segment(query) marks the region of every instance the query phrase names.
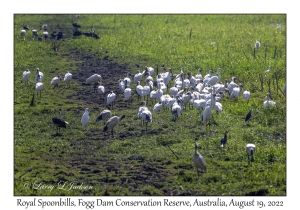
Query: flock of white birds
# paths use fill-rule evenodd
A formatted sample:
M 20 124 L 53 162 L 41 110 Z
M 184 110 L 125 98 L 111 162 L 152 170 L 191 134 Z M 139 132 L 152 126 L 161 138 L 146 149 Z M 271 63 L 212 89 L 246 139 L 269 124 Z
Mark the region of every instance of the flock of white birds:
M 154 77 L 154 68 L 146 66 L 143 71 L 138 71 L 132 78 L 130 73 L 123 79 L 118 80 L 118 86 L 120 90 L 124 95 L 124 99 L 128 102 L 133 100 L 133 91 L 137 94 L 138 99 L 142 101 L 140 108 L 138 110 L 137 116 L 148 131 L 148 123 L 152 123 L 152 112 L 158 112 L 162 110 L 169 110 L 175 120 L 180 117 L 187 106 L 192 106 L 201 112 L 203 125 L 209 125 L 214 109 L 217 113 L 221 113 L 223 109 L 222 102 L 223 98 L 227 95 L 230 100 L 238 99 L 241 94 L 244 100 L 248 101 L 250 97 L 250 92 L 247 88 L 243 93 L 243 84 L 236 84 L 236 77 L 232 77 L 229 83 L 226 79 L 224 84 L 221 81 L 222 76 L 220 67 L 216 70 L 218 75 L 213 75 L 213 70 L 209 70 L 208 74 L 202 76 L 202 70 L 200 67 L 197 74 L 193 76 L 191 72 L 185 73 L 181 69 L 179 74 L 175 75 L 170 68 L 167 71 L 163 65 L 160 73 Z M 108 109 L 101 112 L 96 121 L 103 120 L 105 124 L 103 131 L 110 131 L 113 137 L 113 130 L 125 116 L 111 116 L 111 111 Z M 86 79 L 86 83 L 94 83 L 94 90 L 98 92 L 100 96 L 105 97 L 105 87 L 102 83 L 102 78 L 100 74 L 95 74 Z M 206 172 L 206 165 L 204 159 L 198 152 L 198 145 L 196 142 L 193 160 L 198 172 Z M 36 84 L 35 89 L 37 93 L 40 92 L 40 97 L 44 86 L 42 82 L 44 75 L 37 67 L 35 80 Z M 112 109 L 117 97 L 116 92 L 110 91 L 106 96 L 106 105 Z M 255 151 L 255 144 L 246 144 L 246 151 L 249 157 L 249 163 L 254 160 L 253 155 Z M 88 125 L 89 117 L 89 110 L 87 107 L 81 119 L 83 129 Z M 265 108 L 276 106 L 275 102 L 271 100 L 269 93 L 268 93 L 263 104 Z M 60 81 L 63 77 L 59 75 L 52 79 L 50 86 L 57 87 Z M 26 85 L 30 76 L 30 72 L 27 68 L 23 73 L 23 80 Z M 64 76 L 63 81 L 69 84 L 72 78 L 72 74 L 68 71 Z M 148 100 L 155 101 L 155 104 L 152 111 L 147 106 Z M 63 125 L 55 124 L 59 127 L 64 127 L 67 122 L 61 119 L 60 123 L 66 122 Z M 260 48 L 260 43 L 256 40 L 255 47 Z M 224 135 L 221 145 L 223 147 L 227 140 L 227 136 L 224 144 Z M 251 115 L 251 110 L 245 118 L 249 119 Z M 286 91 L 286 85 L 285 84 L 283 90 L 284 95 Z M 135 84 L 135 90 L 130 89 Z M 170 81 L 174 81 L 172 86 Z

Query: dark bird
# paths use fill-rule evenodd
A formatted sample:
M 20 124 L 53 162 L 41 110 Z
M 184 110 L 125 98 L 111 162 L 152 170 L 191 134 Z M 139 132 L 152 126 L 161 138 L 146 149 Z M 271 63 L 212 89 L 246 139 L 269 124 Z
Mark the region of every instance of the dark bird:
M 77 29 L 79 28 L 75 28 L 74 26 L 73 31 L 73 36 L 80 36 L 83 34 Z
M 224 135 L 221 140 L 221 146 L 219 147 L 223 147 L 227 142 L 227 137 L 228 131 L 226 130 Z
M 62 31 L 58 32 L 58 33 L 55 31 L 54 31 L 50 34 L 52 39 L 59 40 L 63 38 L 64 34 L 63 35 Z
M 249 120 L 251 117 L 252 111 L 252 107 L 251 109 L 247 114 L 245 118 L 245 122 Z
M 25 30 L 29 30 L 30 29 L 27 25 L 23 25 L 23 29 Z
M 73 19 L 72 21 L 72 26 L 76 28 L 80 28 L 81 26 L 78 24 L 73 22 Z
M 43 33 L 44 39 L 48 39 L 48 31 L 46 29 Z
M 53 124 L 57 126 L 57 133 L 59 133 L 60 129 L 60 127 L 66 128 L 66 124 L 68 124 L 68 122 L 64 121 L 66 120 L 61 119 L 60 114 L 61 116 L 61 109 L 59 109 L 58 113 L 58 117 L 52 118 L 52 122 L 55 123 Z
M 95 33 L 96 32 L 92 29 L 88 32 L 81 33 L 84 35 L 89 37 L 93 37 L 97 39 L 101 38 Z
M 114 127 L 117 126 L 120 121 L 124 118 L 125 118 L 125 115 L 120 116 L 122 117 L 115 116 L 111 117 L 107 122 L 103 130 L 103 132 L 111 130 L 111 133 L 114 138 L 113 131 Z

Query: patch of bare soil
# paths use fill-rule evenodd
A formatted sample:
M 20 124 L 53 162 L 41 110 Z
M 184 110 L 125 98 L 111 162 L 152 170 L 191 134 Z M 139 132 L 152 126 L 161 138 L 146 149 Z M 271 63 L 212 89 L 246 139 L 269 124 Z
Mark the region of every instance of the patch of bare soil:
M 83 86 L 86 86 L 87 88 L 78 91 L 66 97 L 72 99 L 79 100 L 83 100 L 90 104 L 96 103 L 99 104 L 106 104 L 106 96 L 111 90 L 118 93 L 119 89 L 118 84 L 118 80 L 122 78 L 122 79 L 126 77 L 128 71 L 127 69 L 127 65 L 123 64 L 119 64 L 115 62 L 110 61 L 107 57 L 103 59 L 96 58 L 94 55 L 90 54 L 81 53 L 76 51 L 71 51 L 70 56 L 74 59 L 82 62 L 78 64 L 79 70 L 73 73 L 72 79 L 78 82 Z M 97 74 L 101 75 L 102 79 L 102 84 L 105 88 L 105 96 L 100 96 L 98 92 L 94 92 L 94 83 L 91 84 L 86 82 L 86 79 L 93 75 L 93 74 Z M 126 106 L 125 102 L 117 97 L 116 104 L 121 107 Z

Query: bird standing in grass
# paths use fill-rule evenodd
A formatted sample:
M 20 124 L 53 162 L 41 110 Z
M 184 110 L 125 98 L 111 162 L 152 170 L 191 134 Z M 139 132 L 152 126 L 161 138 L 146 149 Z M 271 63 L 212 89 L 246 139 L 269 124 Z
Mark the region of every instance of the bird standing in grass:
M 227 137 L 228 131 L 226 130 L 224 135 L 221 139 L 221 146 L 219 147 L 224 147 L 224 146 L 227 142 Z
M 146 133 L 147 131 L 147 125 L 150 121 L 151 124 L 152 120 L 152 114 L 146 106 L 146 102 L 144 101 L 141 103 L 141 107 L 139 108 L 138 115 L 138 119 L 142 119 L 142 126 L 145 121 L 146 127 Z
M 36 76 L 35 81 L 38 82 L 42 82 L 43 77 L 45 76 L 43 74 L 39 69 L 38 67 L 36 71 Z
M 50 85 L 50 86 L 53 85 L 54 86 L 53 89 L 56 87 L 58 87 L 58 84 L 61 79 L 61 76 L 59 75 L 55 77 L 54 77 L 51 82 Z
M 245 118 L 245 122 L 246 122 L 251 118 L 252 112 L 252 107 L 251 109 L 247 114 Z
M 83 114 L 81 119 L 82 127 L 85 128 L 89 120 L 89 110 L 88 112 L 89 108 L 86 108 L 84 114 Z
M 271 100 L 270 99 L 270 95 L 271 94 L 267 93 L 266 100 L 265 100 L 263 105 L 264 105 L 265 108 L 271 107 L 275 107 L 276 106 L 276 102 L 275 102 Z
M 23 73 L 22 79 L 26 85 L 28 84 L 28 80 L 30 76 L 30 72 L 29 69 L 26 69 Z
M 42 82 L 37 82 L 39 83 L 36 83 L 35 89 L 37 93 L 40 92 L 40 99 L 41 97 L 41 92 L 44 86 Z
M 112 91 L 107 95 L 107 106 L 111 105 L 111 106 L 113 110 L 113 104 L 116 98 L 116 94 Z
M 246 152 L 248 156 L 248 164 L 251 164 L 251 162 L 254 162 L 254 155 L 256 148 L 254 144 L 247 144 L 246 147 Z
M 258 49 L 260 48 L 260 43 L 257 39 L 255 43 L 255 48 Z
M 104 130 L 103 128 L 103 132 L 105 132 L 111 130 L 111 133 L 114 138 L 113 130 L 115 126 L 116 127 L 120 121 L 124 118 L 125 118 L 125 115 L 120 116 L 122 117 L 115 116 L 111 117 L 107 122 L 105 125 Z
M 66 124 L 68 124 L 68 122 L 64 121 L 66 120 L 61 119 L 61 109 L 59 109 L 58 113 L 58 117 L 56 117 L 52 118 L 52 121 L 57 128 L 57 133 L 59 133 L 61 127 L 66 128 Z
M 72 74 L 70 73 L 69 72 L 68 70 L 64 77 L 64 82 L 68 82 L 68 85 L 70 85 L 70 82 L 72 78 Z
M 248 89 L 243 92 L 243 96 L 244 100 L 248 101 L 250 97 L 250 91 Z
M 197 171 L 198 177 L 199 179 L 199 174 L 202 173 L 206 172 L 207 169 L 206 164 L 204 158 L 201 154 L 198 153 L 198 144 L 199 143 L 195 142 L 195 151 L 193 157 L 193 162 L 195 166 Z
M 107 118 L 108 120 L 111 116 L 111 111 L 109 110 L 103 110 L 99 115 L 96 120 L 97 123 L 98 121 L 103 120 L 104 121 L 104 125 L 105 125 Z

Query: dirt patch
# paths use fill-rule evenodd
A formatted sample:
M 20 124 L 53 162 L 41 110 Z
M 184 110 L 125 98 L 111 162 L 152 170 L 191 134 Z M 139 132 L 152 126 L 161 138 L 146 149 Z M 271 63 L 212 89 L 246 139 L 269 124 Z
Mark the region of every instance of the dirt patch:
M 94 55 L 90 54 L 81 53 L 75 50 L 70 52 L 70 57 L 75 60 L 80 60 L 82 63 L 77 63 L 78 67 L 77 71 L 73 73 L 72 79 L 78 82 L 83 86 L 87 87 L 70 95 L 66 97 L 68 98 L 78 100 L 84 100 L 89 104 L 98 103 L 96 104 L 102 103 L 106 104 L 106 100 L 105 96 L 111 91 L 119 93 L 118 80 L 126 77 L 128 71 L 126 64 L 120 64 L 110 61 L 107 56 L 103 59 L 96 58 Z M 94 92 L 94 86 L 92 82 L 92 84 L 86 83 L 86 79 L 94 74 L 100 74 L 102 78 L 102 85 L 105 86 L 105 95 L 100 97 L 99 93 Z M 118 106 L 126 106 L 126 102 L 117 98 L 116 102 L 117 102 Z

